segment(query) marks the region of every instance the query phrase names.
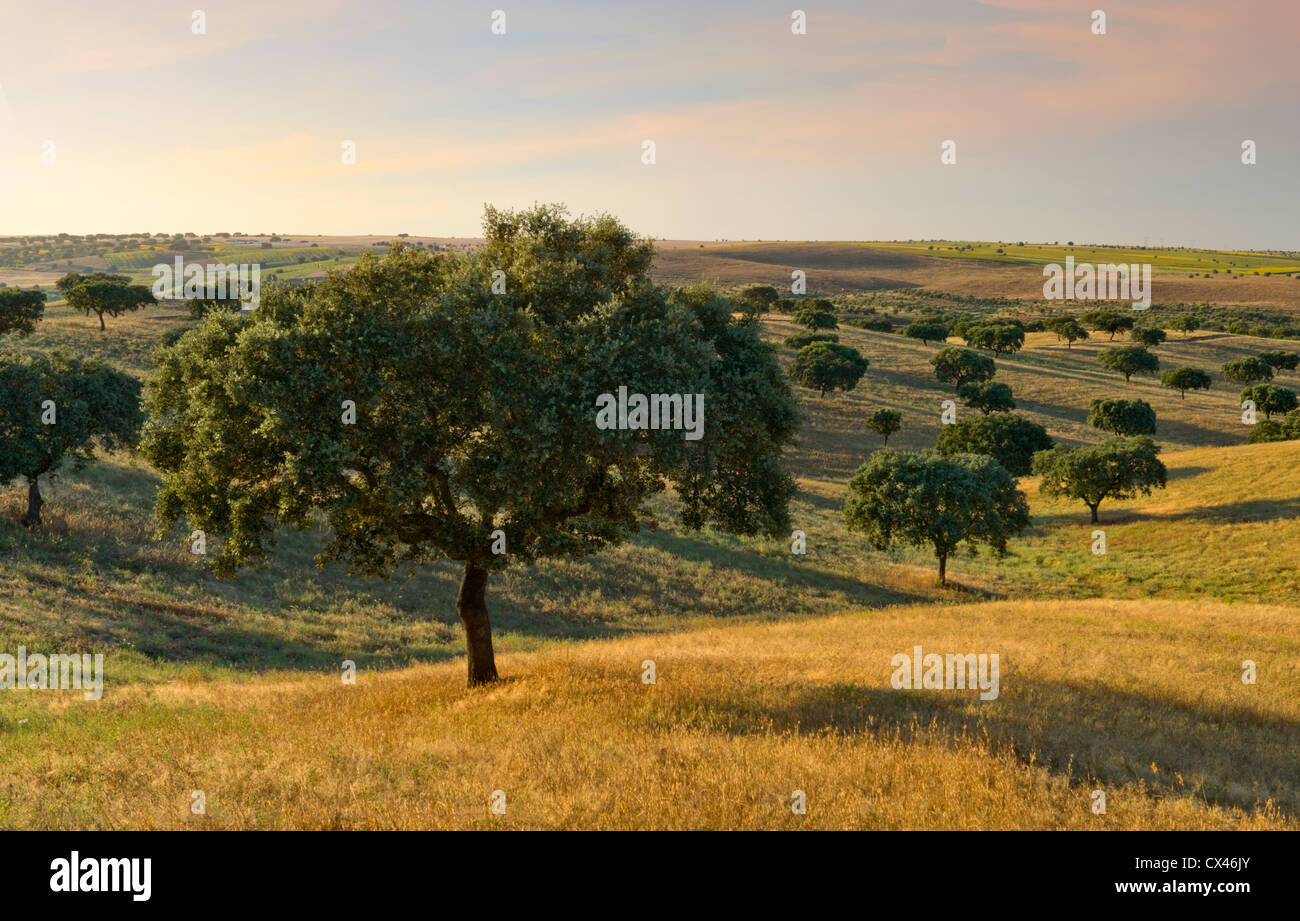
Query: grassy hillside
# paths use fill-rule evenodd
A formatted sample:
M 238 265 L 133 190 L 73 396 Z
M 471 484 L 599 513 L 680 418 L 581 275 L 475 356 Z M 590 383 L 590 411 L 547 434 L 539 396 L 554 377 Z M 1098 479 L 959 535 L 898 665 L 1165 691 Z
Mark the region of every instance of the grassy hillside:
M 386 828 L 1300 828 L 1300 705 L 1295 694 L 1300 612 L 1274 607 L 1095 601 L 889 607 L 822 619 L 723 627 L 584 644 L 501 658 L 507 682 L 486 691 L 466 692 L 460 666 L 448 664 L 360 674 L 353 687 L 332 676 L 271 676 L 255 684 L 182 680 L 119 690 L 95 707 L 49 707 L 21 725 L 5 720 L 0 825 L 29 827 Z M 981 703 L 976 692 L 896 691 L 890 687 L 890 658 L 919 644 L 926 650 L 1000 655 L 1000 696 Z M 1248 657 L 1259 666 L 1259 684 L 1242 684 L 1239 663 Z M 488 798 L 498 789 L 506 794 L 506 814 L 491 815 Z M 206 794 L 206 816 L 188 811 L 194 790 Z M 1092 814 L 1092 791 L 1106 792 L 1106 815 Z M 795 789 L 807 794 L 806 816 L 789 808 Z M 646 658 L 657 665 L 655 685 L 639 680 Z

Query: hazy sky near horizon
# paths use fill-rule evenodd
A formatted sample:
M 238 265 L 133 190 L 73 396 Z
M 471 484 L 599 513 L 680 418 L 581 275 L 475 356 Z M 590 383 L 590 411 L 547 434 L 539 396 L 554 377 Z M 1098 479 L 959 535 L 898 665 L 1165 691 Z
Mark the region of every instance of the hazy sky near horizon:
M 900 0 L 752 2 L 551 2 L 544 0 L 439 3 L 426 0 L 39 0 L 0 0 L 0 233 L 162 231 L 477 235 L 484 203 L 511 208 L 558 200 L 575 212 L 610 211 L 641 234 L 686 239 L 971 239 L 1100 242 L 1300 250 L 1300 4 L 1295 0 Z M 793 9 L 806 11 L 807 35 L 791 34 Z M 957 164 L 940 164 L 941 142 L 957 144 Z M 1107 35 L 1092 34 L 1092 10 L 1105 10 Z M 1257 143 L 1257 164 L 1240 162 L 1245 139 Z M 657 163 L 642 164 L 642 141 L 655 141 Z M 356 142 L 356 164 L 341 163 L 342 142 Z M 191 33 L 194 9 L 206 13 L 206 34 Z M 496 9 L 506 13 L 506 35 L 490 32 Z M 55 163 L 41 162 L 46 141 L 54 142 Z

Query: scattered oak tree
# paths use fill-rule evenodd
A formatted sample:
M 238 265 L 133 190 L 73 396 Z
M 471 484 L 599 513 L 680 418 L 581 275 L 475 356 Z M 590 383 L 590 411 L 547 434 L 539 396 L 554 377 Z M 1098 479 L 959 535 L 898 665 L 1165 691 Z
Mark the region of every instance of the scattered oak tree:
M 1043 426 L 1021 416 L 1006 412 L 996 412 L 991 414 L 964 418 L 943 427 L 937 442 L 937 449 L 943 454 L 948 455 L 965 453 L 990 455 L 1013 476 L 1020 477 L 1030 473 L 1033 454 L 1051 447 L 1054 443 Z
M 1300 408 L 1288 412 L 1281 422 L 1274 420 L 1263 420 L 1250 427 L 1251 431 L 1248 437 L 1248 444 L 1293 440 L 1300 440 Z
M 1131 332 L 1131 339 L 1140 344 L 1147 347 L 1155 347 L 1165 342 L 1168 336 L 1163 329 L 1152 327 L 1135 327 Z
M 37 289 L 0 288 L 0 335 L 12 333 L 22 336 L 34 332 L 37 322 L 42 318 L 46 301 L 46 293 Z
M 746 288 L 733 298 L 733 303 L 741 313 L 750 316 L 759 317 L 771 311 L 779 300 L 779 293 L 774 287 L 767 285 L 755 285 Z
M 823 397 L 831 390 L 851 391 L 855 388 L 867 369 L 869 362 L 857 349 L 831 342 L 816 342 L 801 349 L 797 354 L 789 370 L 789 377 L 807 388 L 818 390 Z
M 1093 427 L 1121 436 L 1154 435 L 1156 430 L 1156 416 L 1152 407 L 1145 401 L 1138 399 L 1095 399 L 1091 401 L 1087 421 Z
M 1056 318 L 1047 324 L 1046 328 L 1055 334 L 1058 341 L 1063 340 L 1067 342 L 1067 348 L 1072 348 L 1073 341 L 1085 340 L 1090 337 L 1087 331 L 1073 316 L 1065 316 Z
M 958 394 L 967 406 L 978 409 L 984 413 L 1013 410 L 1015 405 L 1010 387 L 1002 383 L 991 381 L 980 381 L 964 384 L 958 387 Z
M 1185 393 L 1189 390 L 1202 389 L 1207 390 L 1211 388 L 1211 378 L 1208 373 L 1194 368 L 1184 366 L 1163 372 L 1161 376 L 1161 383 L 1163 387 L 1180 390 L 1180 399 L 1185 399 Z
M 1032 471 L 1042 477 L 1040 489 L 1045 496 L 1062 496 L 1082 500 L 1090 510 L 1092 523 L 1098 523 L 1098 508 L 1103 499 L 1126 499 L 1149 494 L 1155 488 L 1165 488 L 1167 471 L 1158 457 L 1155 443 L 1147 435 L 1131 438 L 1113 438 L 1099 445 L 1069 448 L 1059 445 L 1034 457 Z
M 1134 317 L 1108 310 L 1096 310 L 1085 313 L 1081 320 L 1097 331 L 1108 333 L 1110 341 L 1114 340 L 1115 335 L 1119 332 L 1132 329 L 1135 324 Z
M 1222 371 L 1226 380 L 1245 385 L 1251 385 L 1257 382 L 1271 380 L 1274 375 L 1273 367 L 1261 357 L 1254 356 L 1247 357 L 1228 362 L 1223 365 Z
M 888 438 L 901 429 L 901 414 L 897 411 L 886 409 L 879 409 L 866 420 L 866 428 L 882 436 L 884 445 L 887 446 Z
M 921 340 L 925 346 L 931 341 L 941 342 L 945 341 L 949 333 L 947 327 L 941 323 L 936 322 L 914 321 L 904 328 L 903 335 L 906 337 Z
M 1285 414 L 1297 408 L 1297 398 L 1294 392 L 1286 388 L 1272 384 L 1258 384 L 1242 390 L 1240 396 L 1242 402 L 1249 400 L 1253 401 L 1257 409 L 1263 412 L 1267 420 L 1274 414 Z
M 782 344 L 797 351 L 811 344 L 818 342 L 839 342 L 838 335 L 831 333 L 817 333 L 809 331 L 794 334 L 786 338 Z
M 45 503 L 39 490 L 39 477 L 57 474 L 61 468 L 81 469 L 93 459 L 96 448 L 110 450 L 132 447 L 137 440 L 143 420 L 140 381 L 97 360 L 81 359 L 56 352 L 49 354 L 0 353 L 0 485 L 21 477 L 27 482 L 28 508 L 22 520 L 27 527 L 41 525 L 41 508 Z
M 125 313 L 156 303 L 150 286 L 132 284 L 128 276 L 97 273 L 87 276 L 69 272 L 56 282 L 56 287 L 65 295 L 68 305 L 88 316 L 92 313 L 97 314 L 102 332 L 105 328 L 104 316 L 119 317 Z
M 1300 353 L 1280 350 L 1267 350 L 1260 353 L 1258 357 L 1264 361 L 1272 368 L 1276 370 L 1289 370 L 1294 371 L 1300 363 Z
M 1129 382 L 1133 374 L 1154 374 L 1159 368 L 1158 359 L 1143 346 L 1134 345 L 1106 349 L 1099 353 L 1098 359 L 1103 368 L 1124 374 L 1125 382 Z
M 991 379 L 996 374 L 996 367 L 992 359 L 972 349 L 958 346 L 950 346 L 943 349 L 931 358 L 931 363 L 935 369 L 936 378 L 943 383 L 950 384 L 959 389 L 963 384 Z
M 772 347 L 760 340 L 757 324 L 733 318 L 730 301 L 703 285 L 668 293 L 649 279 L 653 247 L 609 215 L 571 220 L 561 206 L 540 206 L 519 213 L 486 209 L 484 244 L 477 252 L 432 253 L 395 244 L 382 260 L 366 254 L 356 266 L 309 287 L 274 286 L 251 315 L 213 314 L 160 355 L 146 394 L 150 414 L 142 449 L 163 476 L 157 512 L 165 528 L 182 519 L 207 533 L 214 570 L 225 575 L 270 553 L 278 528 L 326 523 L 329 536 L 319 562 L 344 561 L 353 572 L 385 576 L 400 568 L 445 559 L 464 564 L 457 609 L 466 633 L 470 686 L 497 679 L 486 596 L 489 574 L 511 564 L 594 553 L 630 538 L 651 515 L 646 502 L 671 484 L 679 497 L 685 526 L 773 536 L 788 532 L 788 502 L 796 487 L 782 466 L 782 449 L 794 436 L 799 413 Z M 695 440 L 681 415 L 694 394 L 703 394 L 703 423 Z M 629 395 L 626 417 L 596 424 L 624 386 Z M 645 395 L 683 396 L 675 415 L 671 399 L 651 404 L 661 427 L 649 428 Z M 496 271 L 505 272 L 505 291 L 493 293 Z
M 849 531 L 862 534 L 873 548 L 884 552 L 897 544 L 932 547 L 938 563 L 938 581 L 946 585 L 946 560 L 965 543 L 973 552 L 980 544 L 991 548 L 997 556 L 1005 553 L 1008 540 L 1029 525 L 1028 504 L 1009 473 L 990 456 L 968 454 L 942 455 L 935 452 L 901 453 L 885 449 L 875 452 L 854 474 L 849 484 L 851 495 L 843 510 Z
M 969 346 L 990 350 L 996 356 L 1015 353 L 1023 347 L 1025 334 L 1023 325 L 1008 323 L 997 323 L 971 327 L 967 329 L 965 337 Z
M 817 298 L 814 303 L 799 307 L 792 315 L 792 322 L 811 330 L 826 330 L 839 328 L 836 316 L 830 310 L 830 302 Z

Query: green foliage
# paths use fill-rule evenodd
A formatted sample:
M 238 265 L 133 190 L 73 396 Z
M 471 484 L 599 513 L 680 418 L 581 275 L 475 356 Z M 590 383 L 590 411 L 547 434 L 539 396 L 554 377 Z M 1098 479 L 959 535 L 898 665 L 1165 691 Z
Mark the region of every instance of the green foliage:
M 1044 495 L 1061 496 L 1082 500 L 1090 510 L 1092 523 L 1098 522 L 1097 508 L 1105 498 L 1124 499 L 1150 494 L 1154 488 L 1165 488 L 1167 471 L 1158 457 L 1155 444 L 1147 435 L 1131 438 L 1113 438 L 1099 445 L 1069 448 L 1059 445 L 1034 457 L 1033 472 L 1042 477 L 1040 489 Z
M 1053 442 L 1044 427 L 1024 417 L 1006 412 L 996 412 L 989 414 L 964 418 L 943 427 L 937 442 L 937 448 L 942 454 L 949 455 L 965 453 L 990 455 L 1013 476 L 1020 477 L 1030 473 L 1033 454 L 1052 447 Z
M 740 312 L 748 316 L 758 317 L 772 310 L 779 300 L 780 296 L 778 291 L 774 287 L 767 285 L 754 285 L 748 287 L 733 297 L 733 303 Z
M 1047 330 L 1055 334 L 1059 341 L 1063 339 L 1067 342 L 1067 347 L 1071 347 L 1074 341 L 1085 340 L 1089 338 L 1087 330 L 1072 316 L 1060 316 L 1044 324 Z
M 1011 389 L 1008 385 L 993 381 L 982 381 L 964 384 L 958 387 L 958 394 L 967 406 L 978 409 L 984 413 L 1012 410 L 1016 405 L 1013 399 Z
M 1152 327 L 1135 327 L 1131 333 L 1131 339 L 1136 342 L 1148 347 L 1154 347 L 1159 345 L 1166 341 L 1167 335 L 1163 329 Z
M 996 367 L 992 359 L 972 349 L 959 346 L 950 346 L 943 349 L 930 359 L 938 379 L 941 383 L 952 384 L 956 389 L 965 383 L 989 380 L 996 374 Z
M 1185 313 L 1173 318 L 1169 323 L 1170 328 L 1183 334 L 1188 335 L 1200 328 L 1200 320 L 1195 314 Z
M 914 321 L 904 328 L 903 335 L 909 338 L 920 339 L 927 346 L 929 341 L 944 342 L 948 335 L 948 328 L 940 323 L 934 322 Z
M 0 484 L 7 484 L 21 476 L 28 481 L 32 495 L 38 497 L 37 478 L 57 472 L 65 464 L 76 471 L 91 461 L 96 449 L 113 450 L 134 446 L 143 420 L 140 381 L 97 360 L 76 358 L 57 351 L 49 355 L 0 352 Z M 39 497 L 29 511 L 29 524 L 39 523 Z
M 794 483 L 782 467 L 782 450 L 796 432 L 797 409 L 772 347 L 762 342 L 755 324 L 734 320 L 730 302 L 705 284 L 668 293 L 648 279 L 653 247 L 608 215 L 574 220 L 558 205 L 517 212 L 486 211 L 482 249 L 435 255 L 397 243 L 383 259 L 364 255 L 356 266 L 307 288 L 271 287 L 251 316 L 215 313 L 161 354 L 146 393 L 150 415 L 142 450 L 163 476 L 157 511 L 165 528 L 182 519 L 222 540 L 212 557 L 217 572 L 229 573 L 270 553 L 279 527 L 328 526 L 322 559 L 345 562 L 353 572 L 385 575 L 402 566 L 449 558 L 465 563 L 458 610 L 466 628 L 471 685 L 496 679 L 485 597 L 488 574 L 511 563 L 590 554 L 630 538 L 651 516 L 646 501 L 672 485 L 689 529 L 707 524 L 738 534 L 785 534 Z M 598 427 L 597 408 L 622 385 L 635 394 L 704 394 L 702 438 L 688 441 L 683 431 Z M 506 294 L 491 291 L 496 269 L 506 273 Z M 490 552 L 500 530 L 506 553 Z M 345 405 L 355 404 L 355 424 L 348 424 Z
M 852 391 L 867 369 L 869 362 L 858 350 L 851 347 L 828 342 L 818 342 L 801 348 L 789 370 L 789 376 L 802 386 L 818 390 L 823 397 L 830 390 Z
M 1090 404 L 1087 422 L 1094 427 L 1121 436 L 1154 435 L 1156 430 L 1156 415 L 1150 404 L 1140 399 L 1093 399 Z
M 1131 314 L 1122 314 L 1111 310 L 1099 309 L 1085 313 L 1082 318 L 1082 322 L 1097 331 L 1107 333 L 1112 342 L 1117 332 L 1134 329 L 1135 321 Z
M 1300 354 L 1295 352 L 1279 350 L 1266 350 L 1257 356 L 1275 370 L 1295 370 L 1300 363 Z
M 997 356 L 1014 353 L 1020 350 L 1024 343 L 1025 331 L 1022 325 L 1010 323 L 992 323 L 967 328 L 964 337 L 970 346 L 991 351 Z
M 1257 356 L 1248 356 L 1224 364 L 1222 369 L 1225 379 L 1232 382 L 1250 385 L 1260 381 L 1272 380 L 1274 373 L 1274 369 L 1264 358 Z
M 883 438 L 883 442 L 887 446 L 888 438 L 901 429 L 901 415 L 897 410 L 881 409 L 870 415 L 865 424 L 867 429 L 878 434 Z
M 932 547 L 939 564 L 939 581 L 946 582 L 946 559 L 964 543 L 973 551 L 982 544 L 1000 555 L 1005 553 L 1008 539 L 1029 525 L 1028 504 L 1009 473 L 990 456 L 960 453 L 946 456 L 933 451 L 921 453 L 897 453 L 886 448 L 874 453 L 853 475 L 849 485 L 851 494 L 843 510 L 849 531 L 862 534 L 873 548 L 884 552 L 897 544 Z
M 825 330 L 838 328 L 838 323 L 834 314 L 826 310 L 819 309 L 815 307 L 801 307 L 795 311 L 791 318 L 793 322 L 810 330 Z
M 1300 440 L 1300 408 L 1289 411 L 1281 422 L 1274 420 L 1264 420 L 1251 427 L 1248 443 L 1258 443 L 1293 440 Z
M 1297 398 L 1294 392 L 1286 388 L 1272 384 L 1258 384 L 1241 390 L 1240 397 L 1241 402 L 1250 400 L 1255 403 L 1256 409 L 1264 413 L 1266 419 L 1270 419 L 1273 414 L 1285 414 L 1297 408 Z
M 20 336 L 31 334 L 35 330 L 37 322 L 42 318 L 47 297 L 43 291 L 32 289 L 8 288 L 0 288 L 0 335 L 14 333 Z
M 1142 345 L 1108 348 L 1099 353 L 1098 359 L 1103 368 L 1123 374 L 1127 383 L 1135 373 L 1154 374 L 1159 368 L 1159 360 Z
M 893 325 L 890 320 L 884 317 L 865 317 L 853 315 L 844 319 L 844 324 L 852 327 L 871 331 L 888 333 L 893 331 Z
M 832 333 L 821 333 L 808 331 L 794 334 L 783 340 L 783 345 L 796 351 L 816 342 L 839 342 L 839 336 Z
M 1206 390 L 1210 389 L 1212 381 L 1210 375 L 1204 371 L 1185 366 L 1184 366 L 1162 372 L 1161 379 L 1162 387 L 1180 390 L 1180 398 L 1185 399 L 1185 393 L 1189 390 L 1202 389 Z
M 230 312 L 239 312 L 243 306 L 239 296 L 238 285 L 231 285 L 225 298 L 217 297 L 186 298 L 185 301 L 191 316 L 196 319 L 200 319 L 210 313 L 223 311 Z
M 56 287 L 65 294 L 68 305 L 88 316 L 93 313 L 98 316 L 102 331 L 105 327 L 104 316 L 118 317 L 126 312 L 136 310 L 156 302 L 150 286 L 132 284 L 127 276 L 94 273 L 89 276 L 81 276 L 76 273 L 69 273 L 56 281 Z

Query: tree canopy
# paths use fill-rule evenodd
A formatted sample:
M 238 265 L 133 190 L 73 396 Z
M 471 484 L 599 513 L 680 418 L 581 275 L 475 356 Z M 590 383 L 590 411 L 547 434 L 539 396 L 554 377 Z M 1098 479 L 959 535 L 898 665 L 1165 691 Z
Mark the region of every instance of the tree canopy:
M 1180 390 L 1180 399 L 1185 399 L 1185 393 L 1189 390 L 1202 389 L 1206 390 L 1210 389 L 1212 381 L 1210 375 L 1204 371 L 1185 366 L 1184 366 L 1162 372 L 1161 379 L 1161 385 L 1167 388 Z
M 1082 318 L 1082 322 L 1090 326 L 1095 330 L 1108 333 L 1111 341 L 1113 341 L 1116 333 L 1134 328 L 1135 322 L 1134 317 L 1130 314 L 1122 314 L 1111 310 L 1099 309 L 1085 313 Z
M 935 370 L 936 377 L 940 382 L 950 384 L 957 388 L 966 383 L 991 379 L 996 374 L 996 367 L 992 359 L 972 349 L 959 346 L 948 346 L 929 359 Z
M 992 381 L 979 381 L 964 384 L 958 387 L 958 394 L 967 406 L 978 409 L 984 413 L 1013 410 L 1016 406 L 1009 386 L 1003 383 Z
M 1156 445 L 1148 435 L 1130 438 L 1113 438 L 1099 445 L 1068 448 L 1059 445 L 1034 457 L 1033 472 L 1041 476 L 1040 490 L 1046 496 L 1062 496 L 1082 500 L 1091 512 L 1091 523 L 1098 523 L 1098 507 L 1105 498 L 1124 499 L 1150 494 L 1154 488 L 1165 488 L 1167 471 L 1158 457 Z
M 1131 339 L 1135 342 L 1148 347 L 1154 347 L 1166 342 L 1167 335 L 1163 329 L 1152 327 L 1134 327 L 1131 332 Z
M 1013 476 L 1020 477 L 1030 473 L 1033 454 L 1051 447 L 1054 443 L 1043 426 L 1024 417 L 1008 412 L 995 412 L 986 415 L 968 416 L 942 428 L 937 443 L 937 450 L 946 455 L 965 453 L 990 455 Z
M 34 332 L 37 322 L 42 318 L 46 302 L 45 292 L 36 289 L 0 288 L 0 335 L 12 333 L 22 336 Z
M 968 345 L 993 352 L 995 356 L 1014 353 L 1020 350 L 1024 343 L 1025 331 L 1023 325 L 1010 323 L 992 323 L 970 327 L 966 330 L 965 335 Z
M 1264 413 L 1266 420 L 1275 414 L 1285 414 L 1297 408 L 1297 398 L 1294 392 L 1286 388 L 1273 384 L 1257 384 L 1242 390 L 1240 394 L 1240 401 L 1252 400 L 1255 404 L 1256 409 Z
M 1046 328 L 1057 336 L 1058 340 L 1065 340 L 1068 348 L 1072 348 L 1073 341 L 1085 340 L 1089 338 L 1087 330 L 1072 316 L 1062 316 L 1054 319 L 1046 324 Z
M 852 391 L 867 370 L 869 361 L 854 348 L 830 342 L 815 342 L 800 349 L 789 371 L 789 377 L 807 388 L 818 390 L 823 397 L 830 390 Z
M 795 435 L 798 411 L 772 347 L 761 341 L 756 324 L 733 318 L 730 301 L 703 284 L 670 293 L 650 283 L 652 244 L 607 215 L 573 219 L 558 205 L 515 212 L 486 209 L 482 249 L 434 254 L 396 244 L 382 260 L 366 254 L 356 266 L 308 287 L 274 286 L 252 314 L 213 313 L 171 347 L 161 350 L 146 393 L 150 414 L 142 450 L 162 474 L 157 513 L 166 528 L 183 518 L 208 534 L 215 570 L 226 575 L 271 553 L 278 528 L 325 522 L 329 535 L 319 562 L 340 561 L 356 572 L 385 576 L 400 568 L 445 559 L 464 564 L 457 609 L 466 633 L 470 685 L 497 679 L 486 600 L 487 576 L 512 562 L 589 554 L 626 540 L 652 517 L 647 500 L 672 484 L 686 526 L 774 536 L 786 532 L 794 482 L 782 467 L 782 449 Z
M 1274 375 L 1274 369 L 1266 360 L 1258 356 L 1248 356 L 1224 364 L 1222 369 L 1225 379 L 1232 382 L 1248 385 L 1261 381 L 1271 380 Z
M 931 341 L 941 342 L 946 340 L 949 332 L 946 326 L 938 322 L 918 321 L 911 322 L 902 332 L 905 337 L 921 340 L 926 345 Z
M 792 316 L 792 322 L 813 331 L 834 329 L 838 328 L 838 322 L 836 316 L 828 310 L 812 306 L 805 306 L 796 310 Z
M 867 429 L 880 435 L 887 447 L 888 438 L 901 429 L 901 415 L 897 410 L 881 409 L 870 415 L 865 424 Z
M 1123 374 L 1127 383 L 1134 373 L 1153 374 L 1160 368 L 1158 358 L 1147 350 L 1143 345 L 1108 348 L 1099 353 L 1098 359 L 1103 368 Z
M 948 557 L 964 543 L 973 551 L 982 544 L 1000 555 L 1005 552 L 1008 539 L 1029 525 L 1028 504 L 1009 473 L 990 456 L 959 453 L 947 456 L 934 452 L 898 453 L 886 448 L 874 453 L 853 475 L 849 485 L 851 494 L 843 510 L 849 531 L 864 535 L 872 547 L 883 552 L 897 544 L 932 547 L 937 560 L 939 582 L 945 583 Z
M 1265 350 L 1257 356 L 1275 370 L 1295 370 L 1300 363 L 1300 353 L 1281 350 Z
M 113 275 L 98 272 L 88 276 L 69 273 L 60 278 L 56 285 L 66 298 L 68 305 L 88 316 L 92 313 L 97 314 L 102 331 L 105 327 L 104 316 L 118 317 L 125 313 L 156 303 L 151 286 L 131 284 L 129 276 Z
M 79 470 L 92 460 L 96 449 L 113 450 L 135 445 L 143 419 L 140 381 L 99 361 L 73 357 L 56 351 L 48 355 L 0 352 L 0 485 L 22 477 L 28 484 L 28 510 L 22 521 L 30 527 L 41 523 L 42 500 L 38 478 L 58 472 L 64 465 Z
M 1095 399 L 1091 401 L 1087 421 L 1093 427 L 1121 436 L 1154 435 L 1156 430 L 1156 415 L 1150 404 L 1140 399 Z

